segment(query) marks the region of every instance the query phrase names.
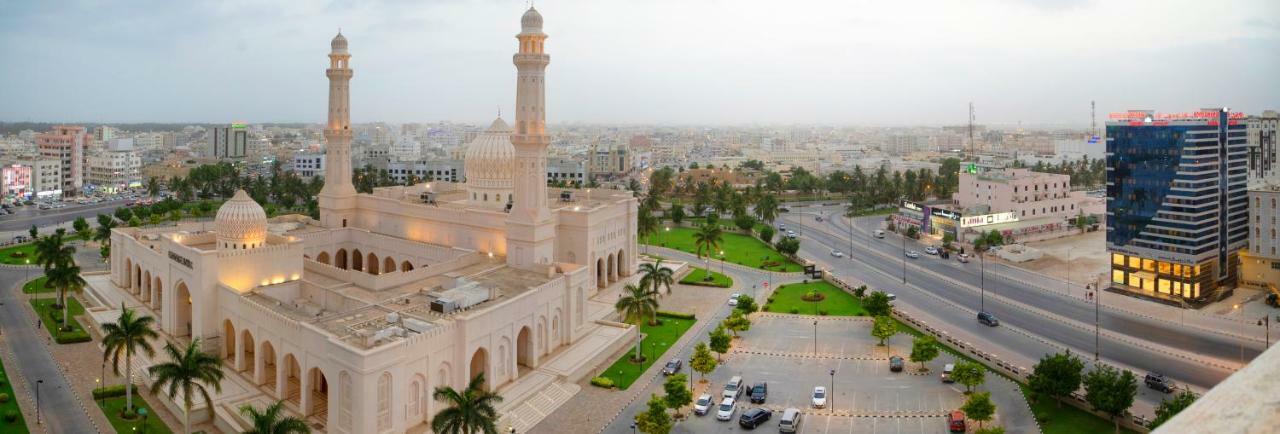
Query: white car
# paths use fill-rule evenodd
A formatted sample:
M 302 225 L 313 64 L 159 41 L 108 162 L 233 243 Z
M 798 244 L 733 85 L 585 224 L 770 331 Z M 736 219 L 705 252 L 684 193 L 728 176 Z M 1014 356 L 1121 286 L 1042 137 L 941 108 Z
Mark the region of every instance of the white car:
M 739 298 L 742 295 L 739 293 L 732 293 L 729 298 L 729 302 L 728 302 L 730 306 L 737 306 Z
M 915 251 L 906 251 L 905 256 L 912 259 L 916 259 L 920 257 L 919 253 Z
M 937 248 L 933 246 L 928 246 L 924 249 L 926 253 L 932 255 L 938 255 L 939 252 Z
M 840 258 L 844 257 L 844 253 L 838 250 L 832 250 L 831 252 L 831 256 L 835 257 Z
M 827 400 L 827 392 L 825 387 L 821 386 L 814 387 L 812 398 L 812 404 L 814 408 L 824 408 Z
M 706 415 L 710 409 L 713 405 L 712 395 L 708 394 L 702 394 L 695 402 L 694 409 L 694 413 L 699 416 Z
M 730 421 L 736 411 L 736 401 L 732 398 L 724 398 L 721 402 L 717 410 L 716 418 L 720 421 Z

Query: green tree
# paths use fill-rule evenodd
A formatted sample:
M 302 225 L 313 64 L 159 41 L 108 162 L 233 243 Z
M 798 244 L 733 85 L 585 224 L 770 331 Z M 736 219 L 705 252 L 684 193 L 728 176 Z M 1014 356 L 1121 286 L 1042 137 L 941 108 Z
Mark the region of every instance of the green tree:
M 645 206 L 641 206 L 638 211 L 637 220 L 637 234 L 640 239 L 644 240 L 648 239 L 659 230 L 659 222 L 658 218 L 652 215 L 649 207 Z M 645 243 L 646 247 L 646 254 L 648 243 Z
M 103 324 L 102 328 L 103 336 L 103 362 L 109 361 L 116 375 L 121 376 L 120 361 L 120 355 L 124 355 L 124 372 L 132 372 L 131 360 L 134 353 L 145 353 L 150 357 L 154 357 L 155 352 L 148 339 L 158 339 L 159 335 L 153 328 L 155 321 L 153 317 L 146 315 L 137 316 L 135 311 L 124 306 L 122 301 L 122 311 L 116 322 Z M 126 377 L 126 400 L 125 415 L 132 415 L 133 411 L 132 398 L 132 374 Z
M 81 268 L 73 263 L 68 262 L 66 263 L 61 263 L 50 270 L 46 271 L 47 280 L 46 285 L 57 289 L 61 300 L 62 300 L 61 307 L 63 311 L 61 329 L 65 331 L 69 330 L 68 324 L 69 318 L 69 302 L 66 301 L 68 292 L 78 292 L 83 289 L 86 283 L 81 274 Z
M 307 434 L 311 432 L 310 427 L 301 419 L 291 416 L 282 416 L 283 400 L 278 400 L 261 411 L 249 404 L 242 405 L 239 410 L 244 416 L 248 418 L 252 427 L 241 434 Z
M 75 219 L 73 223 L 73 229 L 79 237 L 83 240 L 89 240 L 90 230 L 90 225 L 83 216 L 80 216 Z
M 672 201 L 669 211 L 669 216 L 672 222 L 677 225 L 680 225 L 686 216 L 686 212 L 683 204 L 679 201 Z
M 775 221 L 777 217 L 779 209 L 779 204 L 775 195 L 769 194 L 763 194 L 755 205 L 756 216 L 763 221 L 771 223 Z
M 871 335 L 879 340 L 878 346 L 886 346 L 886 341 L 898 332 L 896 324 L 891 317 L 883 315 L 879 316 L 875 316 L 871 331 Z
M 723 324 L 722 324 L 710 332 L 709 333 L 709 349 L 717 354 L 717 361 L 721 360 L 721 356 L 729 351 L 731 341 L 732 337 L 725 331 Z
M 747 314 L 757 312 L 759 308 L 754 298 L 748 295 L 743 294 L 739 295 L 737 304 L 733 310 Z
M 128 220 L 128 223 L 130 227 L 138 227 L 142 225 L 142 221 L 139 217 L 135 215 Z
M 995 404 L 990 400 L 990 392 L 976 392 L 971 394 L 961 408 L 969 419 L 977 420 L 980 428 L 984 422 L 990 421 L 994 415 L 996 408 Z
M 765 226 L 761 228 L 759 234 L 759 238 L 766 243 L 772 243 L 772 240 L 775 234 L 775 230 L 770 226 Z
M 873 291 L 863 302 L 864 309 L 872 316 L 885 316 L 890 314 L 891 310 L 890 301 L 886 292 L 880 291 Z
M 952 250 L 952 245 L 955 240 L 955 236 L 949 232 L 944 234 L 942 241 L 942 245 L 944 249 L 948 250 Z
M 775 249 L 782 253 L 793 255 L 798 252 L 800 244 L 799 239 L 793 238 L 784 238 L 779 239 L 774 245 Z
M 148 372 L 154 380 L 151 390 L 152 394 L 157 394 L 167 387 L 167 394 L 170 400 L 176 401 L 181 393 L 184 413 L 184 433 L 190 433 L 189 419 L 191 407 L 195 401 L 195 397 L 198 393 L 204 402 L 213 402 L 207 387 L 212 387 L 216 392 L 221 392 L 221 382 L 224 376 L 221 363 L 216 355 L 203 352 L 200 348 L 200 338 L 194 338 L 184 349 L 180 349 L 169 343 L 163 348 L 171 361 L 156 364 L 148 368 Z M 214 406 L 207 406 L 209 417 L 213 417 Z
M 700 227 L 698 231 L 694 234 L 694 239 L 697 255 L 702 258 L 705 253 L 705 261 L 704 265 L 706 269 L 710 269 L 709 262 L 713 253 L 719 250 L 722 242 L 722 232 L 718 225 L 711 223 L 709 218 L 707 223 Z
M 1135 375 L 1127 370 L 1121 370 L 1105 365 L 1099 365 L 1083 376 L 1082 380 L 1086 393 L 1086 400 L 1095 411 L 1100 411 L 1109 415 L 1114 425 L 1115 433 L 1119 433 L 1119 418 L 1123 416 L 1132 405 L 1137 394 L 1137 384 Z
M 1043 356 L 1033 367 L 1032 373 L 1028 376 L 1028 387 L 1039 396 L 1048 396 L 1055 399 L 1059 408 L 1061 407 L 1061 400 L 1079 388 L 1082 381 L 1083 362 L 1068 351 L 1064 353 Z
M 717 359 L 712 356 L 711 351 L 705 342 L 698 342 L 695 346 L 693 354 L 691 358 L 690 367 L 700 374 L 700 382 L 705 382 L 705 375 L 713 371 L 718 365 Z
M 628 284 L 624 287 L 622 295 L 615 304 L 615 310 L 621 315 L 623 322 L 634 325 L 638 328 L 646 322 L 651 324 L 655 322 L 659 304 L 656 298 L 656 292 L 647 287 Z M 634 361 L 641 361 L 641 334 L 637 331 Z
M 639 267 L 639 273 L 641 274 L 640 285 L 643 288 L 649 288 L 656 292 L 660 292 L 661 289 L 665 287 L 669 295 L 674 281 L 673 271 L 668 267 L 662 265 L 663 259 L 659 258 L 656 262 L 643 262 Z
M 664 401 L 667 408 L 674 410 L 678 413 L 681 408 L 693 402 L 693 397 L 688 385 L 688 378 L 686 374 L 677 374 L 667 377 L 663 386 L 665 393 Z
M 117 224 L 111 216 L 106 214 L 98 214 L 97 219 L 98 226 L 92 239 L 104 245 L 104 246 L 109 245 L 111 237 L 111 230 L 117 226 Z
M 146 188 L 149 196 L 153 199 L 159 195 L 161 188 L 158 178 L 153 176 L 148 179 Z
M 1174 395 L 1171 399 L 1163 399 L 1155 410 L 1155 418 L 1149 423 L 1149 428 L 1154 429 L 1158 427 L 1195 402 L 1197 395 L 1189 390 L 1182 390 Z
M 979 363 L 967 361 L 961 361 L 955 364 L 954 370 L 951 376 L 956 382 L 966 386 L 966 393 L 972 392 L 973 388 L 981 384 L 985 381 L 985 368 Z
M 912 362 L 920 363 L 921 371 L 927 371 L 925 363 L 932 360 L 938 356 L 940 351 L 936 339 L 929 335 L 925 335 L 914 339 L 913 338 L 912 349 L 909 357 Z
M 756 223 L 756 219 L 748 214 L 742 213 L 734 216 L 734 223 L 736 227 L 743 231 L 751 231 L 754 227 Z
M 853 289 L 853 293 L 856 298 L 860 299 L 864 298 L 868 289 L 867 285 L 863 284 Z
M 498 434 L 496 423 L 499 417 L 495 406 L 504 399 L 498 394 L 485 390 L 484 373 L 480 373 L 470 381 L 464 390 L 459 391 L 447 386 L 436 387 L 432 395 L 435 400 L 446 404 L 446 408 L 437 413 L 431 423 L 432 431 L 439 434 Z
M 673 422 L 670 416 L 666 411 L 667 407 L 664 399 L 656 394 L 651 394 L 651 398 L 648 402 L 646 411 L 638 414 L 635 417 L 636 426 L 639 431 L 646 434 L 667 434 L 671 431 Z
M 919 232 L 919 231 L 916 226 L 912 226 L 907 229 L 906 236 L 909 238 L 914 239 L 918 238 Z
M 32 225 L 28 232 L 32 240 L 36 240 L 38 237 L 38 232 L 39 234 L 38 228 L 36 225 Z
M 116 218 L 123 222 L 129 221 L 134 215 L 131 209 L 127 207 L 120 207 L 115 210 L 114 214 Z
M 749 319 L 743 313 L 743 311 L 735 309 L 722 323 L 722 326 L 732 332 L 734 337 L 739 337 L 738 332 L 744 332 L 750 329 L 751 323 Z

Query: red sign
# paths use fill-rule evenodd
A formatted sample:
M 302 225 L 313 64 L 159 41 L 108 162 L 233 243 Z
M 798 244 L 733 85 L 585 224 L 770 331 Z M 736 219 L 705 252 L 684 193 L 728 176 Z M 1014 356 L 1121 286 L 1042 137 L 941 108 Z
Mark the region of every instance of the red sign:
M 1165 121 L 1194 120 L 1201 120 L 1218 119 L 1220 113 L 1216 111 L 1206 111 L 1171 113 L 1151 113 L 1134 111 L 1132 112 L 1115 112 L 1109 114 L 1109 119 L 1116 120 L 1145 121 L 1148 117 L 1154 121 L 1158 120 Z M 1227 116 L 1230 119 L 1243 119 L 1248 116 L 1242 112 L 1229 112 Z

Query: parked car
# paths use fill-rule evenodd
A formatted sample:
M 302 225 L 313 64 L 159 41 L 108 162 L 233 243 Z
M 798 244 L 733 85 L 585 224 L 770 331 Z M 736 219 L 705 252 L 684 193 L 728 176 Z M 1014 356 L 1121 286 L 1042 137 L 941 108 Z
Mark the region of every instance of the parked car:
M 891 357 L 890 356 L 889 365 L 891 372 L 901 372 L 904 367 L 904 361 L 902 357 L 896 355 Z
M 780 419 L 778 428 L 780 433 L 795 433 L 799 432 L 803 415 L 797 408 L 787 408 L 783 413 Z
M 831 256 L 835 257 L 840 258 L 844 257 L 844 253 L 838 250 L 832 250 L 831 252 Z
M 941 381 L 944 383 L 953 383 L 954 381 L 952 375 L 954 371 L 955 365 L 950 363 L 944 365 L 944 368 L 940 376 Z
M 694 413 L 699 416 L 707 414 L 710 409 L 714 404 L 711 394 L 701 394 L 695 402 L 694 409 Z
M 1166 393 L 1170 393 L 1176 390 L 1176 383 L 1162 374 L 1155 372 L 1149 372 L 1145 375 L 1144 382 L 1147 387 Z
M 822 386 L 818 386 L 814 388 L 812 396 L 812 404 L 814 408 L 824 408 L 826 403 L 826 388 Z
M 937 248 L 933 246 L 928 246 L 925 248 L 925 252 L 930 255 L 938 255 L 938 252 L 939 253 Z
M 905 254 L 906 257 L 913 259 L 917 259 L 921 256 L 920 255 L 919 253 L 913 250 L 911 251 L 907 251 Z
M 731 306 L 737 306 L 739 298 L 742 295 L 739 293 L 732 293 L 730 296 L 728 303 Z
M 960 410 L 954 410 L 948 414 L 947 420 L 948 430 L 951 432 L 965 432 L 967 429 L 966 417 L 964 412 Z
M 736 399 L 740 397 L 743 392 L 742 390 L 743 380 L 741 376 L 734 376 L 729 381 L 724 388 L 722 392 L 722 398 L 731 398 Z
M 768 393 L 768 387 L 766 382 L 761 382 L 752 386 L 749 399 L 751 403 L 763 404 L 766 401 Z
M 734 413 L 736 413 L 736 403 L 734 398 L 726 397 L 722 399 L 717 411 L 716 419 L 720 421 L 727 421 L 731 420 Z
M 739 419 L 739 425 L 745 429 L 753 429 L 767 422 L 771 417 L 771 411 L 763 408 L 751 408 L 742 414 Z
M 992 314 L 985 312 L 978 312 L 977 317 L 978 321 L 983 324 L 992 327 L 997 327 L 1000 323 L 999 319 Z
M 664 376 L 673 375 L 677 373 L 682 369 L 683 361 L 679 359 L 673 359 L 667 362 L 662 371 Z

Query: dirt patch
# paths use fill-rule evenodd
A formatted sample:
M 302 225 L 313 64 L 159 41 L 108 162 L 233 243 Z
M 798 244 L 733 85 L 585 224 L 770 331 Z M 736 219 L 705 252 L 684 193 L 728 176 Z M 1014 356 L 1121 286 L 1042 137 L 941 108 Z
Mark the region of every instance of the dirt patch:
M 1030 270 L 1059 279 L 1065 278 L 1069 269 L 1071 282 L 1082 282 L 1091 281 L 1099 276 L 1104 276 L 1110 271 L 1104 231 L 1100 230 L 1079 235 L 1051 240 L 1028 243 L 1027 246 L 1040 250 L 1045 255 L 1036 260 L 1010 265 Z M 1068 257 L 1070 262 L 1068 267 Z

